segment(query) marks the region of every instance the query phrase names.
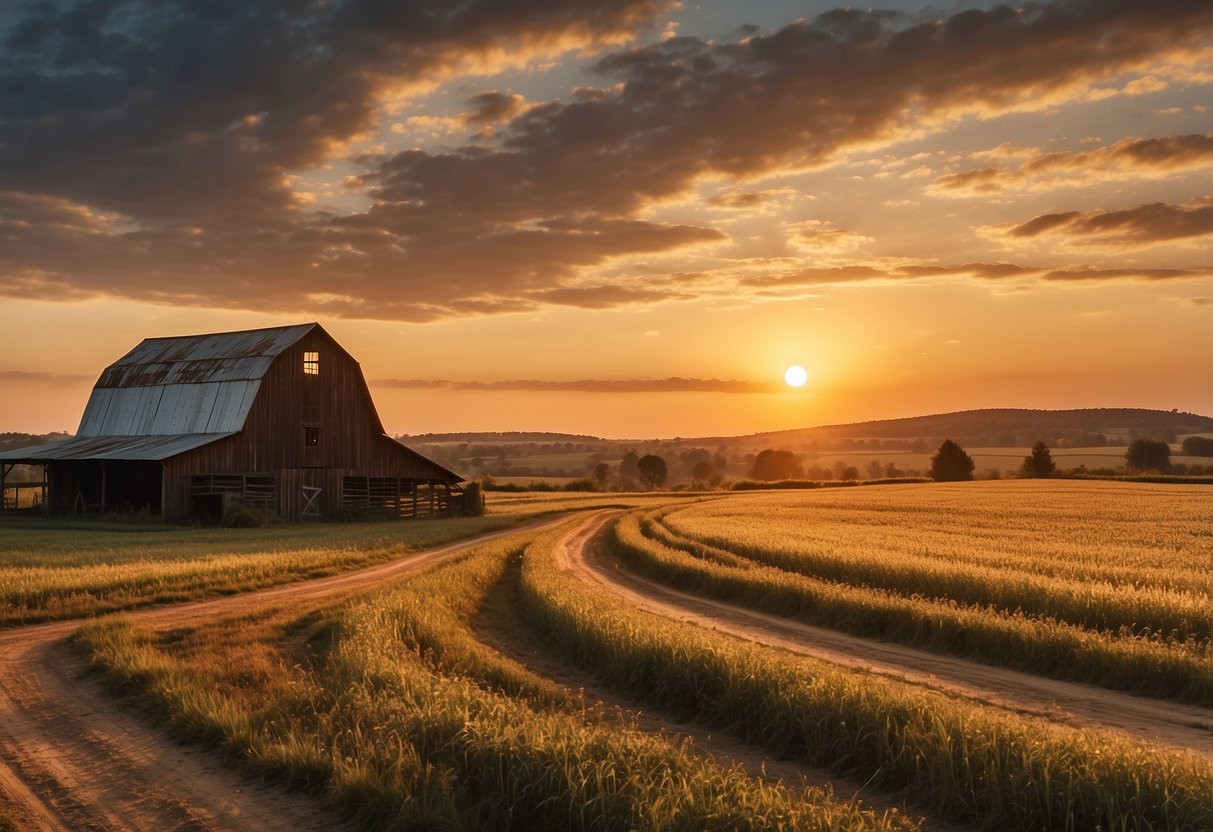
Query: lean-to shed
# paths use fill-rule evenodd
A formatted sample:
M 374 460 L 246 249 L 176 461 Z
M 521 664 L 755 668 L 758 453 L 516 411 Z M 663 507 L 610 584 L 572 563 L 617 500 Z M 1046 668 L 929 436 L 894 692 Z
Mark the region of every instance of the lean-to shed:
M 41 465 L 44 472 L 47 507 L 56 513 L 89 510 L 150 510 L 171 522 L 214 521 L 238 506 L 274 511 L 290 520 L 349 510 L 377 515 L 418 516 L 455 512 L 461 510 L 461 477 L 386 436 L 358 363 L 316 322 L 294 326 L 191 336 L 146 339 L 104 371 L 93 390 L 74 438 L 0 453 L 0 472 L 6 475 L 15 464 Z

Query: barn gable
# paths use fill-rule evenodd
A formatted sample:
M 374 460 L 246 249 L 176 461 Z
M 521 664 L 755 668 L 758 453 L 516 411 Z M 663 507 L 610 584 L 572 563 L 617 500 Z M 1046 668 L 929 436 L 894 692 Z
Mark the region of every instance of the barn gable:
M 147 506 L 176 521 L 215 518 L 238 505 L 273 510 L 291 519 L 336 511 L 411 516 L 459 509 L 459 476 L 386 436 L 357 362 L 317 323 L 248 331 L 145 340 L 104 370 L 91 394 L 76 436 L 61 441 L 0 454 L 0 476 L 18 462 L 44 466 L 48 506 L 63 510 L 97 506 L 108 510 Z

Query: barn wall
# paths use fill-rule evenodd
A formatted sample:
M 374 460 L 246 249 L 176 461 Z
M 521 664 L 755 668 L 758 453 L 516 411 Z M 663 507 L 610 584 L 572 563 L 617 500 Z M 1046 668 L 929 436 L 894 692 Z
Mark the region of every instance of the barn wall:
M 168 460 L 165 467 L 165 518 L 178 523 L 190 519 L 190 478 L 210 474 L 269 474 L 277 478 L 279 511 L 287 519 L 303 519 L 308 489 L 320 489 L 311 505 L 324 513 L 340 508 L 343 476 L 393 477 L 446 482 L 452 478 L 441 467 L 384 436 L 358 363 L 327 334 L 317 329 L 278 355 L 264 376 L 241 433 Z M 319 374 L 304 375 L 304 353 L 319 353 Z M 307 446 L 305 439 L 308 427 L 317 430 L 316 446 Z

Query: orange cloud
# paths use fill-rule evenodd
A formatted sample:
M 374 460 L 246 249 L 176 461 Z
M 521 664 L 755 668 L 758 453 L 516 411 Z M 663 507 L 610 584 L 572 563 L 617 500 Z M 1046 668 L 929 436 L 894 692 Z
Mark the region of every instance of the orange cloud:
M 1189 205 L 1154 203 L 1123 210 L 1109 211 L 1070 212 L 1041 215 L 1009 229 L 1006 233 L 1015 238 L 1032 238 L 1043 235 L 1060 236 L 1070 243 L 1104 247 L 1121 248 L 1141 247 L 1163 242 L 1213 235 L 1213 201 L 1203 201 Z
M 1080 152 L 1035 153 L 1021 158 L 1016 167 L 986 167 L 947 175 L 934 180 L 930 189 L 939 195 L 970 197 L 987 195 L 1012 190 L 1041 190 L 1129 179 L 1159 179 L 1207 169 L 1213 165 L 1213 134 L 1191 134 L 1148 139 L 1126 138 L 1111 145 Z M 973 155 L 989 157 L 989 153 Z

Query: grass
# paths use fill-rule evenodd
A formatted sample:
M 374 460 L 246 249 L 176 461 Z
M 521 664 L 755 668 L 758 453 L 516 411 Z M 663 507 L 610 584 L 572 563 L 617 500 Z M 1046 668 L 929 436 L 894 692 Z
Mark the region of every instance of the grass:
M 1109 483 L 1019 481 L 921 487 L 893 485 L 856 494 L 753 495 L 747 499 L 719 501 L 667 513 L 658 521 L 677 537 L 723 549 L 762 564 L 842 584 L 882 589 L 906 597 L 919 597 L 1052 619 L 1089 629 L 1132 633 L 1207 644 L 1213 630 L 1213 522 L 1207 510 L 1209 493 L 1204 487 Z
M 119 617 L 83 627 L 78 641 L 108 678 L 152 705 L 183 735 L 224 749 L 245 766 L 319 793 L 367 829 L 421 828 L 550 830 L 701 829 L 908 830 L 914 826 L 896 814 L 881 818 L 815 789 L 795 790 L 749 778 L 740 768 L 722 768 L 680 746 L 622 724 L 473 639 L 467 621 L 529 539 L 523 535 L 492 543 L 335 611 L 299 618 L 298 613 L 272 612 L 177 633 L 153 634 Z
M 881 589 L 822 580 L 753 562 L 728 550 L 696 543 L 672 534 L 660 523 L 667 510 L 627 513 L 612 529 L 613 552 L 624 562 L 655 579 L 706 596 L 841 631 L 1020 670 L 1179 700 L 1213 705 L 1213 672 L 1206 649 L 1194 642 L 1179 643 L 1094 632 L 1066 623 L 988 608 L 942 603 L 918 596 L 907 597 Z
M 526 520 L 525 512 L 510 516 L 357 524 L 313 524 L 248 530 L 171 528 L 161 526 L 111 527 L 105 524 L 0 523 L 0 624 L 19 624 L 75 617 L 251 590 L 285 582 L 333 574 L 384 561 L 466 537 L 508 527 Z
M 606 683 L 652 704 L 775 750 L 899 791 L 944 816 L 990 829 L 1023 830 L 1041 829 L 1202 830 L 1213 824 L 1213 772 L 1203 758 L 1086 731 L 1055 728 L 900 684 L 841 670 L 826 663 L 728 639 L 704 629 L 641 612 L 562 571 L 554 555 L 561 532 L 543 534 L 528 548 L 521 573 L 522 602 L 534 622 L 567 657 Z

